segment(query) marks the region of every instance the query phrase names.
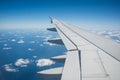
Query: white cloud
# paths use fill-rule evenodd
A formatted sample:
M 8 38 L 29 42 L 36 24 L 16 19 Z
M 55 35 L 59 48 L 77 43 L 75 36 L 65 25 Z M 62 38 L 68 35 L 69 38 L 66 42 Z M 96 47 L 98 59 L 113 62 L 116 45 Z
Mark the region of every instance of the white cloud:
M 12 64 L 5 64 L 4 67 L 6 71 L 11 72 L 18 72 L 19 70 L 13 68 Z
M 104 35 L 104 37 L 109 38 L 111 38 L 110 35 Z
M 97 34 L 102 35 L 106 33 L 106 31 L 100 31 L 96 32 Z
M 37 35 L 34 37 L 39 38 L 46 38 L 46 36 L 41 35 Z
M 47 42 L 43 42 L 43 44 L 48 44 L 46 45 L 52 46 L 57 45 L 52 43 L 45 41 Z
M 14 42 L 17 40 L 13 39 L 10 41 Z
M 120 43 L 120 40 L 116 40 L 116 42 Z
M 21 39 L 17 42 L 20 44 L 24 43 L 24 40 Z
M 8 46 L 8 44 L 4 44 L 4 46 Z
M 53 64 L 55 64 L 55 62 L 49 59 L 41 59 L 37 60 L 37 63 L 36 64 L 38 67 L 49 66 Z
M 0 40 L 0 43 L 7 42 L 6 40 Z
M 118 30 L 109 30 L 105 31 L 106 30 L 102 31 L 97 31 L 93 33 L 97 33 L 97 34 L 107 38 L 109 38 L 119 43 L 120 41 L 120 31 Z
M 33 56 L 33 58 L 37 58 L 37 56 Z
M 37 35 L 34 37 L 39 38 L 42 36 Z
M 31 44 L 34 44 L 36 42 L 34 41 L 30 41 Z
M 29 59 L 25 59 L 21 58 L 19 59 L 15 62 L 16 67 L 17 66 L 23 67 L 27 67 L 27 63 L 28 65 L 30 63 Z
M 0 36 L 4 37 L 6 35 L 4 34 L 0 34 Z
M 3 50 L 8 50 L 12 49 L 12 47 L 4 47 Z
M 52 46 L 56 45 L 56 44 L 48 42 L 48 40 L 52 39 L 53 37 L 53 35 L 49 35 L 43 40 L 46 41 L 42 43 L 44 44 L 48 44 L 46 45 Z M 59 38 L 55 38 L 53 39 L 57 39 Z
M 54 35 L 49 35 L 43 40 L 46 41 L 52 38 L 53 36 Z
M 28 51 L 33 51 L 35 49 L 29 48 L 28 47 Z
M 43 46 L 43 44 L 40 44 L 40 46 Z

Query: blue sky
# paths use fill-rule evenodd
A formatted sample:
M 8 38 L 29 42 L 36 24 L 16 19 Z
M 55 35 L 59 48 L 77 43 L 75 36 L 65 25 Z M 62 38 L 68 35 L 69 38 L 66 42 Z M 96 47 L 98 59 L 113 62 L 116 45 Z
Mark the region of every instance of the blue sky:
M 34 28 L 45 27 L 49 27 L 50 22 L 48 17 L 51 16 L 52 16 L 58 19 L 63 20 L 65 21 L 84 28 L 119 28 L 120 30 L 120 1 L 118 0 L 0 0 L 0 29 L 5 28 L 9 29 L 14 28 Z

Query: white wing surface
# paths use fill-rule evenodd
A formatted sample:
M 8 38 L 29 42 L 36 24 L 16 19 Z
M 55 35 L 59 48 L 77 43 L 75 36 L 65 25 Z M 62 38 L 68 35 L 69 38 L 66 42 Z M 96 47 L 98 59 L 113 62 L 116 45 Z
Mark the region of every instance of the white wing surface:
M 58 80 L 120 80 L 120 44 L 117 43 L 109 39 L 107 39 L 89 32 L 72 25 L 59 20 L 57 20 L 53 18 L 51 18 L 51 22 L 56 25 L 55 27 L 62 40 L 68 51 L 65 57 L 63 58 L 67 58 L 65 60 L 64 67 L 60 70 L 63 70 L 58 74 L 62 74 L 61 75 L 60 79 L 56 79 Z

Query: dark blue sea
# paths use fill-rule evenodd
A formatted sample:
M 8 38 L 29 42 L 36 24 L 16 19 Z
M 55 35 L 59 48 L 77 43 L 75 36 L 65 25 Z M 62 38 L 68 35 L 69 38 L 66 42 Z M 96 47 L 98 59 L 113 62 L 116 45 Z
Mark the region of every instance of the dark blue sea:
M 47 40 L 60 37 L 58 36 L 57 32 L 52 32 L 48 31 L 45 29 L 39 29 L 35 30 L 31 29 L 21 30 L 17 30 L 13 29 L 15 30 L 0 30 L 0 80 L 43 80 L 37 74 L 38 71 L 41 71 L 47 69 L 63 66 L 63 64 L 54 62 L 55 61 L 51 61 L 50 58 L 51 57 L 59 55 L 65 54 L 66 50 L 65 46 L 64 45 L 60 45 L 54 44 L 47 42 Z
M 48 69 L 52 68 L 59 67 L 63 66 L 63 64 L 54 62 L 55 61 L 50 60 L 50 56 L 51 57 L 64 54 L 66 53 L 66 49 L 64 45 L 61 45 L 53 44 L 46 41 L 48 40 L 60 37 L 58 36 L 57 32 L 52 32 L 48 31 L 44 28 L 42 29 L 33 29 L 19 30 L 15 29 L 7 30 L 0 30 L 0 80 L 44 80 L 38 76 L 37 73 L 37 72 Z M 120 41 L 120 31 L 118 30 L 114 30 L 116 31 L 105 31 L 97 32 L 99 31 L 94 32 L 108 38 L 115 40 L 119 45 Z

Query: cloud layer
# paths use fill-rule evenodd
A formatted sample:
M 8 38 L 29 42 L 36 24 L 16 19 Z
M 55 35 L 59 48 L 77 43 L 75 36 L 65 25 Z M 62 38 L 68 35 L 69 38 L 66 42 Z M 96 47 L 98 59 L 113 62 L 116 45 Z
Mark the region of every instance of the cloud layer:
M 103 36 L 107 38 L 109 38 L 119 43 L 120 43 L 120 31 L 118 30 L 110 30 L 112 31 L 108 30 L 109 31 L 104 30 L 102 31 L 92 31 L 95 33 L 99 35 Z

